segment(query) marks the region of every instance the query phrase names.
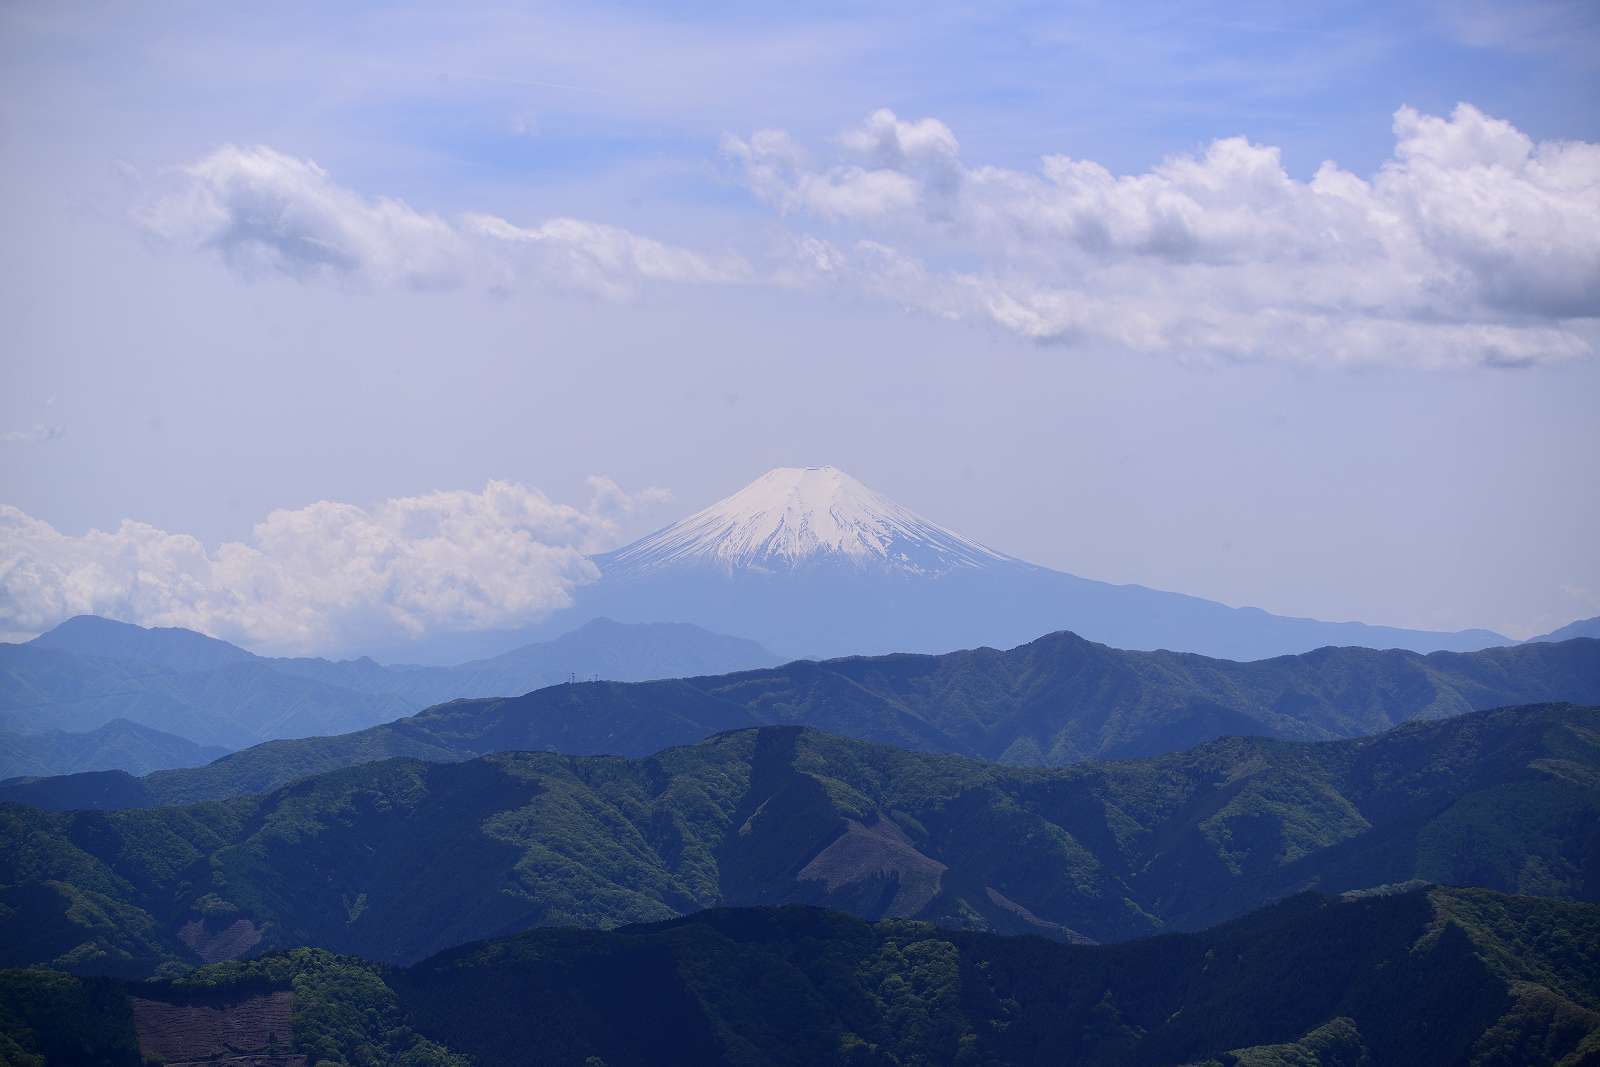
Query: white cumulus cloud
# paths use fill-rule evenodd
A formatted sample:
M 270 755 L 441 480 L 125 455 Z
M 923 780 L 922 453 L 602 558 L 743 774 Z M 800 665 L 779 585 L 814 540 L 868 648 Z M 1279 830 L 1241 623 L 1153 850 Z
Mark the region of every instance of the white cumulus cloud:
M 781 130 L 723 140 L 752 191 L 788 216 L 813 216 L 842 230 L 825 241 L 810 234 L 796 239 L 798 274 L 854 286 L 945 317 L 986 319 L 1028 338 L 1061 343 L 1102 343 L 1145 352 L 1340 362 L 1372 361 L 1432 365 L 1535 362 L 1594 354 L 1600 311 L 1600 145 L 1578 142 L 1537 143 L 1508 123 L 1462 104 L 1447 118 L 1402 108 L 1394 115 L 1394 155 L 1368 178 L 1325 162 L 1308 181 L 1289 176 L 1276 149 L 1236 136 L 1215 141 L 1201 154 L 1172 157 L 1143 174 L 1119 175 L 1093 161 L 1052 154 L 1029 172 L 963 163 L 955 135 L 937 119 L 906 121 L 883 109 L 839 138 L 845 159 L 823 167 Z
M 398 199 L 364 197 L 336 184 L 315 161 L 296 158 L 263 146 L 247 148 L 227 144 L 180 171 L 179 189 L 136 214 L 148 230 L 173 242 L 216 250 L 235 266 L 252 272 L 277 271 L 299 278 L 333 275 L 428 288 L 459 283 L 466 269 L 469 255 L 465 242 L 451 225 L 437 216 L 420 213 Z
M 588 509 L 591 514 L 605 519 L 618 520 L 629 517 L 670 502 L 672 498 L 671 490 L 661 487 L 651 486 L 632 494 L 627 493 L 619 484 L 609 477 L 602 475 L 591 475 L 585 481 L 591 492 Z
M 251 539 L 209 549 L 196 538 L 128 519 L 114 530 L 68 535 L 14 507 L 0 506 L 0 634 L 30 636 L 76 614 L 99 614 L 147 625 L 183 626 L 278 653 L 323 652 L 420 635 L 435 630 L 476 630 L 523 625 L 571 604 L 572 590 L 598 576 L 587 555 L 615 543 L 619 520 L 667 498 L 659 488 L 628 495 L 610 479 L 596 476 L 589 481 L 594 498 L 587 509 L 554 503 L 534 488 L 493 480 L 480 491 L 452 491 L 389 499 L 369 508 L 328 501 L 272 512 L 253 528 Z
M 1370 175 L 1326 162 L 1305 180 L 1288 174 L 1277 148 L 1230 136 L 1136 174 L 1117 174 L 1094 160 L 1047 154 L 1032 171 L 967 163 L 955 133 L 937 118 L 905 119 L 881 108 L 816 153 L 780 129 L 723 138 L 723 148 L 752 192 L 786 219 L 778 253 L 746 258 L 674 245 L 603 223 L 560 217 L 525 225 L 483 212 L 446 219 L 390 198 L 365 196 L 340 186 L 317 164 L 266 148 L 224 147 L 178 172 L 178 189 L 138 212 L 145 229 L 182 246 L 214 250 L 243 270 L 421 288 L 473 285 L 501 292 L 527 283 L 626 300 L 650 285 L 833 285 L 947 319 L 987 322 L 1034 341 L 1178 356 L 1426 366 L 1521 365 L 1594 355 L 1600 343 L 1600 144 L 1534 141 L 1509 123 L 1462 103 L 1447 117 L 1400 108 L 1393 117 L 1394 153 Z

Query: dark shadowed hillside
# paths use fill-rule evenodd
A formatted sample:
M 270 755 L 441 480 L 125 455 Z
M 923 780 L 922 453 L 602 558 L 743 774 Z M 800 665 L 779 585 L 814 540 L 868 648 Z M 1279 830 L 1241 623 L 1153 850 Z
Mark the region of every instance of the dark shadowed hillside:
M 582 1063 L 593 1054 L 609 1064 L 748 1062 L 779 1064 L 1164 1064 L 1553 1062 L 1600 1052 L 1600 907 L 1467 891 L 1437 890 L 1338 902 L 1305 895 L 1215 930 L 1112 947 L 1063 946 L 1030 939 L 944 933 L 917 923 L 865 923 L 807 910 L 713 911 L 661 926 L 598 935 L 551 931 L 455 950 L 397 975 L 393 982 L 419 1030 L 482 1063 Z M 495 1017 L 519 1020 L 507 1030 L 490 1025 Z M 539 1042 L 531 1061 L 517 1051 Z
M 951 931 L 906 921 L 866 923 L 835 913 L 800 907 L 706 911 L 685 919 L 609 932 L 545 930 L 453 949 L 402 971 L 309 949 L 201 969 L 177 981 L 126 985 L 41 971 L 0 971 L 0 1050 L 18 1062 L 29 1052 L 126 1067 L 206 1054 L 305 1055 L 301 1063 L 435 1065 L 708 1065 L 1100 1064 L 1172 1065 L 1585 1064 L 1600 1053 L 1600 906 L 1437 888 L 1342 899 L 1302 895 L 1212 930 L 1101 948 Z

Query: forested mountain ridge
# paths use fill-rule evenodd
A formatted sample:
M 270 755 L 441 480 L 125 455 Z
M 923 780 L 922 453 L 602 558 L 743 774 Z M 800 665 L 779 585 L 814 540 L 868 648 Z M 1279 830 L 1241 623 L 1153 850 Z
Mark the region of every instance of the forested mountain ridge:
M 164 963 L 196 962 L 307 944 L 399 964 L 474 938 L 540 925 L 604 926 L 661 919 L 715 905 L 814 903 L 872 918 L 907 915 L 954 926 L 1102 941 L 1204 926 L 1305 888 L 1340 891 L 1421 879 L 1552 896 L 1600 899 L 1600 711 L 1544 705 L 1407 725 L 1378 737 L 1319 744 L 1236 738 L 1153 759 L 1051 770 L 1007 767 L 872 745 L 787 726 L 738 731 L 641 760 L 511 752 L 450 765 L 393 760 L 324 773 L 262 797 L 154 810 L 58 813 L 0 804 L 0 963 L 142 976 Z
M 11 1062 L 92 1062 L 117 1067 L 230 1056 L 298 1055 L 319 1063 L 458 1067 L 521 1064 L 627 1067 L 658 1064 L 1025 1065 L 1049 1062 L 1118 1065 L 1458 1064 L 1580 1065 L 1600 1054 L 1600 905 L 1434 888 L 1333 899 L 1305 893 L 1215 929 L 1109 946 L 1077 946 L 948 930 L 901 920 L 872 923 L 806 907 L 710 910 L 679 920 L 612 931 L 542 930 L 456 948 L 400 971 L 310 948 L 206 967 L 172 981 L 129 984 L 42 971 L 0 971 L 0 1052 Z
M 899 655 L 796 662 L 765 670 L 646 683 L 557 685 L 512 699 L 452 701 L 404 719 L 342 736 L 274 742 L 246 749 L 202 768 L 158 772 L 144 779 L 68 778 L 0 788 L 0 797 L 49 807 L 148 806 L 263 792 L 312 773 L 398 755 L 430 760 L 463 759 L 498 751 L 551 751 L 642 756 L 730 729 L 789 723 L 920 751 L 939 751 L 1021 765 L 1063 765 L 1082 760 L 1126 758 L 1176 751 L 1220 736 L 1251 735 L 1310 740 L 1362 736 L 1411 720 L 1443 717 L 1488 707 L 1551 701 L 1600 704 L 1600 641 L 1590 639 L 1434 655 L 1334 647 L 1292 657 L 1242 663 L 1187 654 L 1120 651 L 1059 632 L 1007 651 L 980 649 L 937 656 Z

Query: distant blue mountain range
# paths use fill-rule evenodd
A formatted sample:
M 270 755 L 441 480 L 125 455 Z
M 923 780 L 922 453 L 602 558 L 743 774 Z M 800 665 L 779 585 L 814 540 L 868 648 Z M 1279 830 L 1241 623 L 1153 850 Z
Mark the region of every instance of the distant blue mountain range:
M 1529 642 L 1558 642 L 1580 637 L 1600 638 L 1600 615 L 1592 618 L 1576 621 L 1543 635 L 1530 638 Z
M 233 749 L 272 739 L 345 733 L 395 719 L 431 705 L 463 696 L 513 696 L 573 678 L 628 681 L 711 673 L 774 665 L 778 658 L 752 641 L 715 634 L 689 624 L 625 624 L 598 619 L 554 640 L 527 645 L 493 658 L 446 667 L 383 666 L 369 659 L 343 660 L 266 658 L 187 629 L 150 629 L 93 616 L 79 616 L 24 644 L 0 644 L 0 733 L 12 735 L 94 731 L 119 718 L 202 745 Z M 0 762 L 28 757 L 0 736 Z
M 119 770 L 138 776 L 159 770 L 200 766 L 229 753 L 221 746 L 204 746 L 178 736 L 153 729 L 125 719 L 115 719 L 92 730 L 78 733 L 56 730 L 27 734 L 0 732 L 0 780 Z

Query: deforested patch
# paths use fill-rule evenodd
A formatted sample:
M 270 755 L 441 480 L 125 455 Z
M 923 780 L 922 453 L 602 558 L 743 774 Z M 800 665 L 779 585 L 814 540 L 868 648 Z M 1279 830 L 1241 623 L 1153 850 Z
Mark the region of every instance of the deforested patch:
M 946 865 L 919 852 L 900 828 L 886 817 L 875 816 L 870 824 L 848 819 L 844 831 L 799 872 L 799 880 L 821 881 L 830 895 L 873 880 L 892 879 L 896 885 L 883 911 L 886 916 L 912 916 L 922 910 L 939 892 Z
M 178 931 L 178 939 L 206 964 L 239 958 L 260 943 L 264 934 L 264 929 L 248 919 L 240 918 L 216 929 L 207 919 L 188 920 Z
M 293 992 L 284 990 L 239 997 L 223 997 L 201 994 L 174 999 L 156 999 L 133 995 L 130 1000 L 140 1053 L 146 1060 L 165 1063 L 170 1067 L 221 1062 L 248 1067 L 306 1067 L 307 1057 L 293 1054 L 292 1016 Z

